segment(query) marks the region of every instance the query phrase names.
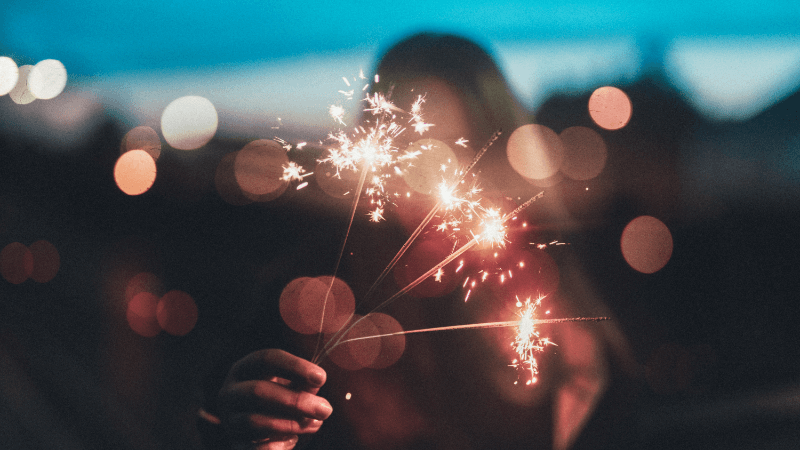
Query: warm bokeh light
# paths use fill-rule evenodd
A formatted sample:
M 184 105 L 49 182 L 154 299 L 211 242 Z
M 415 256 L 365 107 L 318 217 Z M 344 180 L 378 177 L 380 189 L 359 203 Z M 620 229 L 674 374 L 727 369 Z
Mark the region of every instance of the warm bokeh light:
M 154 129 L 148 126 L 138 126 L 129 131 L 123 138 L 120 148 L 120 155 L 129 151 L 136 150 L 144 150 L 151 156 L 154 161 L 157 161 L 161 153 L 161 141 L 158 135 Z
M 334 348 L 329 355 L 331 360 L 340 367 L 346 370 L 357 370 L 362 368 L 371 366 L 376 360 L 381 351 L 381 339 L 375 338 L 355 341 L 342 344 Z M 380 333 L 378 327 L 369 319 L 359 321 L 349 332 L 344 335 L 343 340 L 361 337 L 378 335 Z M 361 315 L 355 315 L 351 321 L 356 321 L 362 317 Z
M 157 308 L 159 301 L 157 296 L 150 292 L 142 291 L 133 296 L 128 303 L 126 318 L 131 329 L 138 334 L 144 337 L 152 337 L 157 335 L 161 330 L 157 317 Z
M 346 322 L 354 311 L 355 307 L 355 297 L 349 287 L 343 280 L 336 278 L 326 300 L 326 295 L 331 284 L 331 277 L 326 276 L 317 278 L 303 277 L 295 279 L 284 288 L 279 299 L 279 307 L 281 316 L 286 324 L 293 330 L 302 334 L 314 334 L 319 332 L 321 325 L 323 333 L 333 333 L 340 329 Z M 324 322 L 321 323 L 324 309 Z
M 139 195 L 149 190 L 152 186 L 156 178 L 157 171 L 155 162 L 151 156 L 144 150 L 132 150 L 121 155 L 116 162 L 114 170 L 114 178 L 116 183 L 120 190 L 127 194 L 132 196 Z
M 15 62 L 10 58 L 3 55 L 0 59 L 0 96 L 8 94 L 17 84 L 19 77 L 19 68 Z
M 408 186 L 415 191 L 422 194 L 432 194 L 445 177 L 451 178 L 455 171 L 459 167 L 457 157 L 451 148 L 444 142 L 433 139 L 422 139 L 411 144 L 407 150 L 409 152 L 419 152 L 419 155 L 408 168 L 404 170 L 402 176 Z
M 150 293 L 156 296 L 157 298 L 161 296 L 163 292 L 163 286 L 161 281 L 155 274 L 148 272 L 140 272 L 131 278 L 127 283 L 125 290 L 125 300 L 129 301 L 139 293 L 146 292 Z
M 591 117 L 596 124 L 601 127 L 608 130 L 616 130 L 622 128 L 629 122 L 632 112 L 632 105 L 630 99 L 623 91 L 618 88 L 610 86 L 604 86 L 595 90 L 590 97 L 588 104 L 588 109 Z
M 22 105 L 28 104 L 34 101 L 36 98 L 30 91 L 28 87 L 28 76 L 33 66 L 31 65 L 24 65 L 19 67 L 18 78 L 16 84 L 8 94 L 14 103 Z
M 60 257 L 59 253 L 53 244 L 45 240 L 39 240 L 30 245 L 29 249 L 33 257 L 33 269 L 30 278 L 37 282 L 42 283 L 51 281 L 56 275 L 60 268 Z
M 158 323 L 165 332 L 177 336 L 183 336 L 192 331 L 198 319 L 198 309 L 193 298 L 189 294 L 179 290 L 173 290 L 166 293 L 158 302 L 156 313 Z
M 565 156 L 561 169 L 562 173 L 572 179 L 582 181 L 591 179 L 599 175 L 605 166 L 607 158 L 607 147 L 602 137 L 595 131 L 587 127 L 575 126 L 563 130 L 559 135 L 564 146 Z
M 380 349 L 379 353 L 369 365 L 370 368 L 378 369 L 382 369 L 390 366 L 397 362 L 405 351 L 406 339 L 405 335 L 399 335 L 397 336 L 388 336 L 377 339 L 380 343 Z M 403 328 L 397 320 L 390 316 L 383 313 L 375 312 L 369 314 L 367 317 L 377 329 L 377 334 L 386 334 L 402 332 Z
M 542 180 L 554 176 L 561 167 L 564 157 L 563 145 L 559 137 L 554 131 L 547 127 L 535 124 L 527 124 L 516 129 L 509 138 L 507 146 L 507 157 L 514 170 L 527 179 L 536 180 Z
M 267 201 L 275 199 L 283 193 L 288 186 L 288 182 L 282 180 L 283 168 L 289 161 L 285 149 L 276 141 L 265 139 L 260 139 L 249 143 L 236 154 L 234 164 L 234 174 L 237 182 L 242 191 L 248 198 L 258 201 Z
M 218 116 L 215 107 L 208 99 L 198 96 L 185 96 L 172 101 L 163 111 L 161 119 L 161 131 L 168 144 L 177 149 L 184 150 L 192 150 L 203 146 L 213 137 L 217 130 L 218 124 Z
M 34 258 L 32 252 L 24 244 L 17 242 L 12 242 L 4 247 L 0 254 L 0 272 L 5 280 L 13 284 L 20 284 L 27 280 L 32 274 L 34 266 Z
M 67 81 L 67 72 L 65 67 L 60 61 L 52 59 L 47 59 L 39 62 L 32 68 L 28 76 L 28 89 L 33 96 L 39 99 L 46 100 L 54 98 L 60 94 L 65 88 Z
M 637 271 L 648 274 L 656 272 L 665 266 L 671 257 L 673 249 L 673 239 L 668 227 L 658 219 L 651 216 L 640 216 L 630 222 L 623 231 L 621 239 L 621 251 L 628 264 Z

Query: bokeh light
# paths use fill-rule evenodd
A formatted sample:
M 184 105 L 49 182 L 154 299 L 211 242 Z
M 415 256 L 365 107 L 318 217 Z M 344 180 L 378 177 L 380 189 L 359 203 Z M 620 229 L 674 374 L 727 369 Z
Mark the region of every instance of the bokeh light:
M 172 101 L 163 111 L 161 119 L 161 130 L 165 140 L 174 148 L 182 150 L 193 150 L 203 146 L 213 137 L 217 130 L 218 124 L 218 116 L 215 107 L 208 99 L 198 96 L 185 96 Z
M 144 150 L 132 150 L 121 155 L 116 162 L 114 170 L 114 178 L 117 185 L 122 192 L 132 196 L 139 195 L 149 190 L 152 186 L 156 178 L 157 171 L 155 162 L 148 152 Z
M 33 102 L 36 98 L 30 91 L 28 88 L 28 76 L 33 66 L 31 65 L 24 65 L 19 67 L 18 78 L 15 86 L 8 93 L 13 102 L 17 104 L 24 105 Z
M 157 308 L 159 301 L 158 297 L 150 292 L 142 291 L 135 295 L 129 300 L 126 315 L 128 323 L 131 329 L 138 334 L 144 337 L 154 337 L 162 330 L 157 318 Z
M 382 369 L 390 366 L 397 362 L 404 352 L 406 344 L 406 335 L 398 335 L 396 336 L 386 336 L 376 340 L 380 342 L 380 349 L 378 354 L 375 358 L 369 365 L 370 368 L 377 369 Z M 375 313 L 370 313 L 367 317 L 377 329 L 377 334 L 388 334 L 402 332 L 403 328 L 397 320 L 386 314 L 377 312 Z
M 623 231 L 621 239 L 621 251 L 627 263 L 634 269 L 640 272 L 649 274 L 657 271 L 664 267 L 671 257 L 673 249 L 673 239 L 668 227 L 658 219 L 651 216 L 640 216 L 630 222 Z
M 158 323 L 165 332 L 177 336 L 183 336 L 192 331 L 198 319 L 198 309 L 193 298 L 189 294 L 179 290 L 173 290 L 166 293 L 158 302 L 156 313 Z
M 536 180 L 543 180 L 556 175 L 562 164 L 564 157 L 564 150 L 563 145 L 559 137 L 554 131 L 547 127 L 535 124 L 527 124 L 516 129 L 509 138 L 507 146 L 507 157 L 514 170 L 527 179 Z
M 120 155 L 129 151 L 136 150 L 143 150 L 149 154 L 155 162 L 161 155 L 161 141 L 158 135 L 154 129 L 148 126 L 138 126 L 129 131 L 123 138 L 120 148 Z
M 53 244 L 45 240 L 39 240 L 30 245 L 29 249 L 33 257 L 33 269 L 29 277 L 38 283 L 45 283 L 51 281 L 56 275 L 60 268 L 60 256 L 58 251 Z
M 5 280 L 13 284 L 20 284 L 27 280 L 33 272 L 34 262 L 34 258 L 32 252 L 24 244 L 17 242 L 12 242 L 4 247 L 0 254 L 0 272 Z
M 163 285 L 160 279 L 155 274 L 148 272 L 140 272 L 128 280 L 125 290 L 125 300 L 129 301 L 139 293 L 146 292 L 153 294 L 158 298 L 163 294 Z
M 302 334 L 314 334 L 319 332 L 321 325 L 323 333 L 334 333 L 344 325 L 354 312 L 355 306 L 355 298 L 350 288 L 343 280 L 336 278 L 326 301 L 326 295 L 331 284 L 331 277 L 326 276 L 317 278 L 305 277 L 297 278 L 289 283 L 283 290 L 279 299 L 279 308 L 281 316 L 286 324 L 293 330 Z M 323 307 L 324 311 L 324 322 L 320 323 L 323 317 Z
M 28 89 L 33 96 L 39 99 L 45 100 L 54 98 L 60 94 L 66 86 L 67 80 L 67 72 L 65 67 L 60 61 L 52 59 L 47 59 L 39 62 L 31 69 L 28 78 Z
M 575 126 L 563 130 L 559 135 L 564 147 L 565 157 L 561 167 L 561 173 L 574 180 L 584 181 L 594 178 L 600 174 L 605 166 L 607 158 L 607 147 L 602 137 L 595 131 L 587 127 Z
M 422 139 L 412 143 L 406 151 L 411 152 L 420 152 L 419 156 L 415 159 L 408 169 L 404 170 L 402 176 L 408 186 L 415 191 L 422 194 L 430 194 L 435 191 L 446 175 L 451 176 L 459 166 L 456 154 L 446 143 L 435 139 Z M 447 168 L 446 172 L 442 171 L 443 166 Z
M 288 188 L 288 182 L 282 180 L 283 168 L 289 161 L 285 149 L 276 141 L 265 139 L 260 139 L 249 143 L 236 154 L 234 164 L 234 174 L 237 182 L 243 193 L 249 198 L 256 201 L 269 201 L 278 197 Z
M 629 122 L 632 112 L 632 104 L 627 94 L 618 88 L 610 86 L 606 86 L 596 89 L 592 94 L 588 102 L 588 107 L 589 113 L 593 121 L 599 126 L 608 130 L 616 130 L 622 128 Z
M 3 55 L 0 59 L 0 96 L 8 94 L 17 84 L 19 77 L 19 68 L 15 62 L 10 58 Z
M 334 348 L 329 355 L 331 360 L 340 367 L 346 370 L 357 370 L 372 365 L 380 353 L 381 349 L 381 338 L 375 338 L 373 339 L 366 339 L 345 343 Z M 370 319 L 365 319 L 360 321 L 349 331 L 344 335 L 343 340 L 380 334 L 378 327 Z M 359 315 L 353 315 L 352 322 L 359 320 L 363 316 Z

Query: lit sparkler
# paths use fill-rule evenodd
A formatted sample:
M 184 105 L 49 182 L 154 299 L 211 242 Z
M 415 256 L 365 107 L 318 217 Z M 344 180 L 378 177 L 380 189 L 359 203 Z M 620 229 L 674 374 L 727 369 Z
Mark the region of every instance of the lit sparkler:
M 281 180 L 288 182 L 294 181 L 298 181 L 302 182 L 304 178 L 313 174 L 313 172 L 307 172 L 304 168 L 293 161 L 289 162 L 283 166 L 283 174 Z
M 368 121 L 367 125 L 356 127 L 352 135 L 342 131 L 331 133 L 329 137 L 336 145 L 328 150 L 327 154 L 320 162 L 330 163 L 336 171 L 335 176 L 341 177 L 341 171 L 347 170 L 356 171 L 361 170 L 367 186 L 364 192 L 369 197 L 374 209 L 369 215 L 373 221 L 383 220 L 383 207 L 392 200 L 387 188 L 387 182 L 393 173 L 402 173 L 402 169 L 412 160 L 421 154 L 416 150 L 401 151 L 394 142 L 407 129 L 396 121 L 397 115 L 406 113 L 393 104 L 381 93 L 365 96 L 366 107 L 364 111 L 372 114 L 373 118 L 370 126 Z M 416 130 L 421 133 L 429 127 L 422 119 L 420 108 L 421 96 L 410 115 Z M 344 109 L 335 105 L 330 107 L 329 112 L 334 119 L 343 124 Z M 361 189 L 356 194 L 360 195 Z
M 395 144 L 396 139 L 406 131 L 406 127 L 398 122 L 398 117 L 406 116 L 413 131 L 422 135 L 434 125 L 425 122 L 422 116 L 423 95 L 418 96 L 408 112 L 399 109 L 380 92 L 364 97 L 367 106 L 363 112 L 372 114 L 372 120 L 367 120 L 350 134 L 341 131 L 328 135 L 335 144 L 319 162 L 330 163 L 335 169 L 337 178 L 343 170 L 361 171 L 355 193 L 348 227 L 345 237 L 346 243 L 362 189 L 373 205 L 369 216 L 372 221 L 383 221 L 384 207 L 392 201 L 387 186 L 391 174 L 402 174 L 411 161 L 422 154 L 417 150 L 401 151 Z M 404 295 L 428 278 L 433 277 L 438 281 L 444 276 L 444 267 L 476 245 L 503 248 L 508 241 L 506 223 L 544 194 L 539 193 L 510 213 L 503 215 L 497 208 L 486 208 L 481 204 L 480 189 L 475 182 L 467 185 L 465 178 L 488 148 L 498 137 L 499 131 L 489 141 L 466 168 L 457 168 L 451 180 L 445 179 L 437 188 L 437 202 L 369 290 L 365 298 L 370 296 L 412 243 L 441 211 L 441 221 L 435 228 L 459 239 L 456 233 L 465 229 L 470 239 L 433 267 L 376 307 L 371 312 L 381 309 Z M 608 320 L 607 318 L 535 319 L 533 314 L 543 298 L 539 297 L 534 301 L 517 302 L 519 320 L 423 329 L 348 339 L 343 339 L 366 315 L 339 329 L 320 350 L 319 346 L 312 361 L 317 362 L 341 344 L 357 340 L 416 333 L 462 329 L 474 329 L 516 326 L 516 335 L 512 345 L 518 356 L 510 365 L 529 374 L 528 385 L 536 382 L 539 368 L 534 355 L 553 343 L 546 337 L 541 337 L 536 326 L 543 323 Z M 291 163 L 284 168 L 284 181 L 301 180 L 308 174 L 300 167 Z M 335 121 L 344 125 L 345 108 L 333 104 L 328 111 Z M 322 318 L 344 248 L 343 244 L 323 306 Z M 499 274 L 501 282 L 513 276 L 513 272 Z M 348 99 L 352 98 L 353 90 L 341 91 Z M 467 141 L 461 137 L 455 145 L 467 146 Z M 484 271 L 482 280 L 486 279 L 489 271 Z M 323 327 L 320 322 L 320 340 Z M 456 272 L 464 266 L 462 261 Z M 349 88 L 350 82 L 343 77 Z M 467 276 L 464 286 L 470 281 Z M 470 288 L 465 298 L 469 298 Z
M 524 383 L 528 386 L 537 382 L 538 366 L 535 358 L 535 354 L 544 350 L 546 345 L 556 345 L 547 338 L 541 338 L 536 327 L 543 324 L 558 324 L 570 322 L 595 322 L 612 320 L 608 317 L 583 317 L 552 319 L 538 319 L 534 318 L 535 305 L 539 304 L 541 297 L 535 302 L 531 303 L 529 298 L 525 303 L 517 303 L 524 308 L 518 313 L 520 320 L 459 325 L 401 331 L 390 333 L 356 337 L 341 340 L 332 346 L 329 351 L 340 345 L 356 341 L 404 335 L 435 332 L 462 330 L 471 330 L 507 327 L 515 327 L 517 331 L 512 346 L 518 354 L 518 359 L 512 360 L 511 366 L 529 373 L 531 377 Z

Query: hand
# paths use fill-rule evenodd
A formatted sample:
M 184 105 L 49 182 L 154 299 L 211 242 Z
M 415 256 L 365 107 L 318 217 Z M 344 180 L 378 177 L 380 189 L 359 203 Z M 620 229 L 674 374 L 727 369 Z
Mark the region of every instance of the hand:
M 330 416 L 332 408 L 325 399 L 316 395 L 326 380 L 326 372 L 315 364 L 281 350 L 269 349 L 251 353 L 234 364 L 228 374 L 219 393 L 217 402 L 222 424 L 237 445 L 260 450 L 292 449 L 297 442 L 300 434 L 311 434 L 317 432 L 326 418 Z

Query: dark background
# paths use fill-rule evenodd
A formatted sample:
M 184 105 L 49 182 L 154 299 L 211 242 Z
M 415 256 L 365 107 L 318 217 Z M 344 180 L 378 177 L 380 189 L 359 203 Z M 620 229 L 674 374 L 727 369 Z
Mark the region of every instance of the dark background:
M 237 206 L 226 203 L 215 191 L 214 178 L 218 161 L 252 140 L 272 136 L 219 134 L 197 152 L 173 151 L 164 141 L 155 186 L 142 196 L 126 196 L 115 186 L 112 173 L 124 134 L 134 125 L 101 99 L 82 110 L 80 130 L 56 130 L 45 125 L 43 101 L 17 106 L 5 95 L 0 101 L 0 245 L 48 240 L 59 250 L 61 267 L 50 282 L 0 283 L 0 448 L 100 449 L 202 448 L 195 426 L 195 411 L 228 363 L 250 350 L 270 345 L 303 354 L 306 346 L 279 318 L 277 295 L 295 277 L 330 274 L 347 224 L 348 202 L 327 197 L 313 182 L 304 190 L 290 189 L 275 201 Z M 568 94 L 554 92 L 531 112 L 532 120 L 558 131 L 577 125 L 592 127 L 604 137 L 610 154 L 604 172 L 589 184 L 599 196 L 588 202 L 573 193 L 584 185 L 565 183 L 549 189 L 575 201 L 566 205 L 580 225 L 540 236 L 568 242 L 630 342 L 642 373 L 607 395 L 576 444 L 576 448 L 797 448 L 800 443 L 800 344 L 797 337 L 800 248 L 797 225 L 800 191 L 800 93 L 788 94 L 747 120 L 717 120 L 700 113 L 659 62 L 644 68 L 635 79 L 614 83 L 630 96 L 634 113 L 628 127 L 608 132 L 593 125 L 585 106 L 595 85 L 574 89 Z M 141 271 L 158 276 L 164 291 L 178 289 L 189 293 L 198 305 L 199 321 L 187 336 L 140 337 L 128 327 L 123 291 L 126 281 Z M 660 218 L 672 232 L 675 252 L 665 268 L 649 276 L 633 271 L 619 251 L 619 237 L 629 220 L 646 214 Z M 354 230 L 359 263 L 345 256 L 340 275 L 361 294 L 403 238 L 404 230 L 391 221 L 376 225 L 357 217 Z M 350 440 L 344 419 L 333 417 L 313 445 L 334 447 Z M 72 87 L 50 105 L 76 114 L 71 100 L 84 94 Z M 351 373 L 330 367 L 332 390 Z M 321 150 L 312 144 L 307 153 L 292 155 L 310 162 Z

